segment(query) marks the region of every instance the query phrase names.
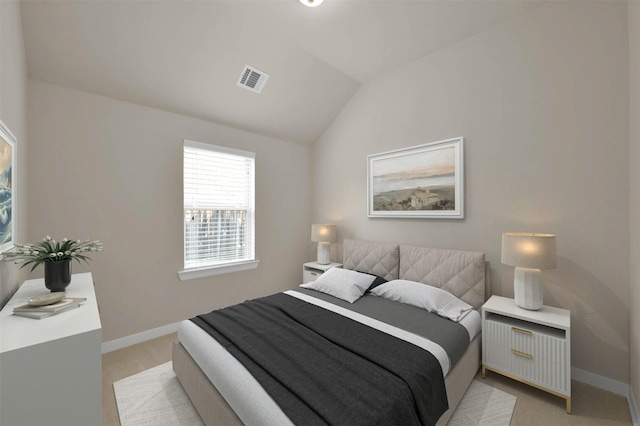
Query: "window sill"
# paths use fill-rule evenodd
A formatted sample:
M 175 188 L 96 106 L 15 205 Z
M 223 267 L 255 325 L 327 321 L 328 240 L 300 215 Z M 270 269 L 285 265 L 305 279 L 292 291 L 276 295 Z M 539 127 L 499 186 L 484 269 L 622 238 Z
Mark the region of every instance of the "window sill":
M 183 281 L 230 273 L 247 270 L 256 269 L 260 261 L 258 260 L 252 260 L 250 261 L 246 261 L 226 264 L 224 265 L 210 266 L 195 268 L 191 268 L 180 271 L 178 273 L 180 280 Z

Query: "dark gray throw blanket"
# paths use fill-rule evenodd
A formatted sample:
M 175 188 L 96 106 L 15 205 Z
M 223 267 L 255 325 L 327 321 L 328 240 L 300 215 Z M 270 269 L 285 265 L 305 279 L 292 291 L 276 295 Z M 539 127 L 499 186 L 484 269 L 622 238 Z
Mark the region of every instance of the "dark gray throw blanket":
M 409 343 L 327 310 L 285 294 L 281 293 L 211 312 L 190 319 L 213 337 L 251 373 L 295 425 L 434 425 L 448 407 L 444 380 L 439 362 L 432 354 Z

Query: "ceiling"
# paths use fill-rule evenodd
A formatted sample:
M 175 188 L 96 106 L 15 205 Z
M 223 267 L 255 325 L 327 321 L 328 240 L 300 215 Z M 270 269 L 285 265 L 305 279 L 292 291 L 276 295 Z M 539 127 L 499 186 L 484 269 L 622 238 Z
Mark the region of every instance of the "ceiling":
M 313 144 L 362 84 L 401 66 L 487 29 L 530 9 L 542 5 L 541 1 L 381 0 L 327 0 L 319 7 L 308 9 L 296 0 L 138 1 L 49 1 L 22 0 L 21 9 L 29 78 L 202 119 L 305 145 Z M 260 95 L 235 85 L 245 64 L 258 68 L 270 76 Z

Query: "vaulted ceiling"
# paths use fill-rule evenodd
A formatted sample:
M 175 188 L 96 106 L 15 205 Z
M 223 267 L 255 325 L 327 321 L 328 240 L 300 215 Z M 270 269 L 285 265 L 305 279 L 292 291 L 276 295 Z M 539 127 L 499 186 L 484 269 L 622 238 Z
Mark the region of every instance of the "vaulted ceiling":
M 136 1 L 96 0 L 46 1 L 22 0 L 21 9 L 29 78 L 211 121 L 305 145 L 314 143 L 362 84 L 396 68 L 478 33 L 527 10 L 542 5 L 541 1 L 363 0 L 327 0 L 317 8 L 304 7 L 298 0 Z M 261 95 L 235 85 L 245 64 L 258 68 L 270 76 Z

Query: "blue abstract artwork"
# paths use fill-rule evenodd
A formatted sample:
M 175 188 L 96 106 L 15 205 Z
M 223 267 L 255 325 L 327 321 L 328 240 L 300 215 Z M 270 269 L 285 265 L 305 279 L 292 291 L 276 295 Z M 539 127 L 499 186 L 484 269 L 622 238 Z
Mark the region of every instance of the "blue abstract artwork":
M 0 250 L 9 248 L 12 244 L 13 240 L 13 190 L 14 184 L 13 180 L 14 148 L 7 133 L 6 135 L 4 131 L 0 133 L 0 164 Z

